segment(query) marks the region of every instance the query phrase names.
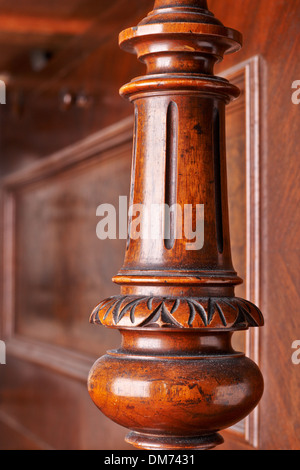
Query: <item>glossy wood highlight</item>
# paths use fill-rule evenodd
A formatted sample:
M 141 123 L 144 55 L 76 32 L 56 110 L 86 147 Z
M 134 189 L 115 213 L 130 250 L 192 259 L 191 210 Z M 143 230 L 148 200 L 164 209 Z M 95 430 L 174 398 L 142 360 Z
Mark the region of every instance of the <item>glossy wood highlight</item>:
M 230 341 L 232 332 L 263 325 L 263 316 L 251 302 L 234 297 L 234 288 L 241 282 L 232 265 L 229 232 L 225 132 L 225 105 L 239 95 L 239 90 L 226 80 L 213 75 L 213 65 L 227 53 L 239 50 L 242 40 L 238 32 L 224 27 L 206 8 L 206 3 L 191 1 L 156 2 L 153 11 L 137 27 L 124 30 L 120 36 L 120 47 L 136 54 L 147 66 L 148 75 L 136 78 L 121 88 L 121 95 L 135 103 L 139 118 L 138 132 L 135 132 L 133 203 L 142 203 L 148 208 L 155 204 L 158 209 L 155 217 L 161 230 L 158 237 L 137 236 L 136 231 L 130 231 L 131 239 L 126 252 L 124 264 L 114 281 L 121 285 L 121 295 L 108 298 L 98 305 L 91 316 L 92 322 L 119 329 L 124 336 L 122 348 L 108 353 L 94 364 L 89 376 L 89 392 L 96 405 L 112 420 L 130 429 L 127 441 L 140 448 L 177 449 L 210 449 L 223 442 L 218 432 L 240 421 L 254 409 L 262 396 L 263 380 L 258 367 L 243 354 L 234 351 Z M 205 239 L 198 243 L 199 204 L 204 205 Z M 170 218 L 170 235 L 166 242 L 166 202 L 178 205 Z M 187 216 L 183 221 L 194 229 L 184 230 L 179 214 L 182 209 Z M 186 211 L 188 204 L 193 210 Z

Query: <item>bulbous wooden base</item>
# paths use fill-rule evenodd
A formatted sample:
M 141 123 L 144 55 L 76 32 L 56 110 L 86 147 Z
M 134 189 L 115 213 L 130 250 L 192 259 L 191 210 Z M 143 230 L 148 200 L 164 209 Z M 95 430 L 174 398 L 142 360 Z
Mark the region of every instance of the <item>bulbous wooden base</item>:
M 242 354 L 234 351 L 231 345 L 232 332 L 204 331 L 193 329 L 128 329 L 121 329 L 123 339 L 121 349 L 114 351 L 110 351 L 95 363 L 90 373 L 88 384 L 91 397 L 96 405 L 104 414 L 117 423 L 134 431 L 128 435 L 128 441 L 139 448 L 150 449 L 210 449 L 223 442 L 216 432 L 233 425 L 249 414 L 259 402 L 263 392 L 263 378 L 256 364 Z

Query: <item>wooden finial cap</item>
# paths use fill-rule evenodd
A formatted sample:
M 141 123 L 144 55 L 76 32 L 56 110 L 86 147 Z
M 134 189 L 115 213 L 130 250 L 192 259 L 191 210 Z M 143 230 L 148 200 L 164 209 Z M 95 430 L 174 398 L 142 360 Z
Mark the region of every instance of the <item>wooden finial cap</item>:
M 176 2 L 173 1 L 175 0 L 156 0 L 155 2 L 154 9 L 175 7 L 174 6 L 175 2 L 176 4 L 177 6 L 188 7 L 201 9 L 208 10 L 207 1 L 208 0 L 181 0 Z
M 177 23 L 182 22 L 191 22 L 209 24 L 222 25 L 222 23 L 217 19 L 214 16 L 208 9 L 207 2 L 206 0 L 156 0 L 153 10 L 149 13 L 147 17 L 140 22 L 140 25 L 173 22 Z
M 144 62 L 149 62 L 149 57 L 162 57 L 162 54 L 169 55 L 180 54 L 184 52 L 187 59 L 187 66 L 183 65 L 181 73 L 197 73 L 212 74 L 211 64 L 208 68 L 196 67 L 200 57 L 210 57 L 213 62 L 222 60 L 224 54 L 238 51 L 242 43 L 242 37 L 240 33 L 223 25 L 207 8 L 207 0 L 156 0 L 153 10 L 135 27 L 127 29 L 120 34 L 119 41 L 122 48 L 130 53 L 136 53 L 139 59 Z M 163 68 L 158 70 L 148 65 L 148 73 L 165 73 L 170 71 Z M 196 63 L 194 67 L 190 68 L 191 61 Z

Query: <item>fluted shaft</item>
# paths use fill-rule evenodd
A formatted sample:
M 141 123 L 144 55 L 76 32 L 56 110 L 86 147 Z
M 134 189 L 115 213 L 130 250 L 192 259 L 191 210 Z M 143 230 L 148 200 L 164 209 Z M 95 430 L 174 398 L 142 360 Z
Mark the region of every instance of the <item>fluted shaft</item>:
M 145 226 L 157 228 L 155 238 L 139 231 L 132 214 L 124 264 L 113 280 L 121 286 L 121 294 L 102 301 L 92 314 L 91 321 L 121 330 L 123 340 L 120 348 L 97 361 L 90 373 L 89 390 L 94 402 L 107 416 L 131 430 L 127 440 L 139 448 L 184 449 L 209 449 L 221 443 L 222 439 L 217 432 L 243 419 L 257 404 L 263 392 L 263 379 L 257 366 L 242 354 L 234 351 L 231 345 L 232 332 L 263 325 L 263 318 L 258 308 L 248 301 L 234 297 L 234 289 L 241 281 L 232 265 L 229 232 L 226 165 L 225 106 L 239 96 L 239 90 L 227 81 L 214 75 L 214 65 L 227 53 L 238 51 L 243 40 L 239 32 L 225 27 L 208 11 L 206 0 L 157 0 L 152 11 L 138 26 L 123 31 L 120 36 L 120 46 L 135 55 L 146 64 L 147 74 L 132 81 L 121 88 L 121 95 L 133 102 L 135 107 L 135 122 L 130 205 L 139 204 L 148 209 Z M 151 215 L 152 206 L 156 212 Z

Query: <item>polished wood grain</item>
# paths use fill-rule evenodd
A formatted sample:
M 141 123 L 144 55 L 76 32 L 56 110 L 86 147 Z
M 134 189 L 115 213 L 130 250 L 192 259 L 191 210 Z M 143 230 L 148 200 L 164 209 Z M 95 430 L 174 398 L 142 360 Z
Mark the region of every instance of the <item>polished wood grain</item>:
M 98 333 L 86 322 L 86 304 L 90 303 L 91 308 L 97 299 L 99 283 L 108 294 L 112 292 L 110 279 L 121 261 L 125 245 L 123 240 L 99 240 L 96 236 L 96 208 L 103 202 L 118 206 L 118 190 L 125 196 L 128 192 L 128 180 L 130 176 L 130 156 L 132 145 L 132 119 L 127 119 L 47 158 L 2 180 L 3 205 L 5 230 L 3 244 L 5 277 L 3 285 L 3 306 L 2 323 L 8 351 L 16 355 L 53 368 L 84 380 L 92 361 L 91 357 L 99 353 Z M 117 336 L 116 332 L 108 332 L 102 343 L 103 353 Z M 69 288 L 69 295 L 65 294 L 65 286 L 77 283 L 75 290 Z M 112 172 L 115 176 L 114 184 L 110 183 L 108 177 Z M 88 260 L 89 276 L 87 276 L 84 260 Z M 40 235 L 32 238 L 33 227 Z M 97 260 L 93 256 L 94 251 L 98 251 Z M 65 361 L 60 361 L 63 353 Z M 73 233 L 72 242 L 69 233 Z
M 254 426 L 246 431 L 246 442 L 243 432 L 222 431 L 226 442 L 219 449 L 241 450 L 262 449 L 299 449 L 299 367 L 291 363 L 291 342 L 299 338 L 300 325 L 297 310 L 299 303 L 299 251 L 298 247 L 299 219 L 299 191 L 298 187 L 299 161 L 299 107 L 291 102 L 291 83 L 299 78 L 299 0 L 284 2 L 280 0 L 209 0 L 208 6 L 222 22 L 242 32 L 244 37 L 243 49 L 237 54 L 227 56 L 225 61 L 216 66 L 217 75 L 224 75 L 241 89 L 234 77 L 236 70 L 244 70 L 247 78 L 246 97 L 254 96 L 252 109 L 257 109 L 247 126 L 255 135 L 260 161 L 252 160 L 254 164 L 250 171 L 251 193 L 256 201 L 251 219 L 256 221 L 251 230 L 252 249 L 247 253 L 247 285 L 238 286 L 238 296 L 250 299 L 263 310 L 266 321 L 265 328 L 251 330 L 251 342 L 246 336 L 246 351 L 259 364 L 265 378 L 265 390 Z M 92 18 L 98 23 L 86 36 L 32 34 L 0 33 L 1 53 L 1 70 L 10 74 L 8 105 L 0 107 L 1 133 L 0 175 L 28 169 L 36 162 L 50 162 L 48 156 L 72 143 L 76 154 L 77 141 L 133 113 L 131 105 L 118 97 L 118 88 L 135 76 L 142 75 L 144 67 L 134 56 L 118 50 L 117 37 L 120 30 L 139 22 L 153 6 L 153 0 L 112 1 L 116 7 L 103 19 L 101 9 L 107 7 L 106 2 L 69 0 L 48 3 L 35 0 L 16 2 L 0 0 L 1 14 L 17 16 L 22 22 L 22 16 L 48 18 L 54 25 L 55 18 L 82 21 Z M 14 343 L 15 360 L 9 353 L 9 369 L 1 366 L 0 392 L 1 396 L 1 448 L 25 449 L 40 448 L 113 449 L 122 447 L 125 433 L 90 406 L 84 382 L 90 362 L 77 362 L 79 357 L 66 350 L 58 355 L 53 346 L 24 339 Z M 85 110 L 73 106 L 67 111 L 61 111 L 60 93 L 62 89 L 70 90 L 76 95 L 82 88 L 93 97 L 92 105 Z M 241 124 L 229 116 L 228 167 L 230 208 L 233 189 L 239 186 L 230 164 L 232 146 L 237 147 L 230 136 L 238 135 Z M 33 73 L 29 58 L 31 48 L 41 48 L 55 52 L 44 71 Z M 233 231 L 238 225 L 233 216 L 230 226 L 232 235 L 233 265 L 243 278 L 243 260 L 238 257 L 243 243 Z M 258 77 L 245 66 L 248 60 L 258 56 L 260 62 Z M 96 328 L 100 343 L 104 340 L 107 329 Z M 39 90 L 36 101 L 27 98 L 27 91 L 33 92 Z M 251 297 L 242 292 L 248 285 L 251 272 Z M 234 348 L 242 351 L 245 333 L 241 331 L 242 339 Z M 227 108 L 243 106 L 243 96 Z M 244 196 L 234 190 L 234 205 Z M 80 413 L 69 412 L 68 403 Z M 99 300 L 102 294 L 100 285 L 96 294 Z M 111 285 L 111 294 L 119 292 Z M 73 427 L 81 433 L 70 433 Z M 259 122 L 257 131 L 252 124 Z M 113 339 L 109 347 L 116 347 Z M 55 370 L 49 372 L 52 363 Z M 109 290 L 108 277 L 105 284 Z M 120 252 L 120 267 L 123 256 Z
M 213 66 L 224 54 L 238 51 L 243 40 L 239 32 L 225 27 L 208 11 L 206 1 L 185 1 L 156 1 L 152 12 L 135 27 L 121 32 L 119 40 L 122 48 L 137 55 L 147 66 L 147 75 L 133 80 L 121 88 L 120 94 L 135 103 L 135 129 L 131 188 L 131 204 L 142 203 L 148 208 L 156 204 L 155 218 L 158 222 L 158 237 L 137 236 L 137 228 L 130 226 L 124 264 L 113 282 L 121 285 L 121 294 L 102 301 L 90 317 L 92 322 L 119 329 L 123 336 L 122 348 L 110 352 L 94 364 L 89 376 L 89 392 L 94 402 L 106 416 L 131 430 L 126 440 L 138 448 L 155 449 L 211 449 L 224 441 L 217 432 L 235 424 L 249 414 L 259 402 L 263 391 L 263 380 L 257 365 L 241 353 L 235 352 L 231 345 L 232 332 L 263 325 L 263 318 L 258 308 L 248 301 L 234 297 L 234 287 L 242 283 L 232 265 L 229 230 L 225 130 L 225 105 L 239 96 L 239 88 L 213 75 Z M 168 236 L 165 218 L 165 204 L 178 204 L 182 211 L 186 204 L 194 206 L 204 204 L 204 238 L 200 245 L 191 245 L 196 234 L 183 236 L 179 209 L 171 216 Z M 198 229 L 198 219 L 191 211 L 187 222 Z
M 89 399 L 86 389 L 86 378 L 95 358 L 113 344 L 118 344 L 119 338 L 118 332 L 111 331 L 101 335 L 87 322 L 87 302 L 91 309 L 98 297 L 99 282 L 103 290 L 107 284 L 107 295 L 111 290 L 110 278 L 122 261 L 125 242 L 116 240 L 100 242 L 96 236 L 96 210 L 99 203 L 109 201 L 109 191 L 115 205 L 118 200 L 118 189 L 127 195 L 130 170 L 130 154 L 132 146 L 132 119 L 127 119 L 49 157 L 6 177 L 1 183 L 1 194 L 4 200 L 4 216 L 1 221 L 4 225 L 3 264 L 0 337 L 5 339 L 7 350 L 7 366 L 1 367 L 0 402 L 0 433 L 9 429 L 0 441 L 0 449 L 29 449 L 33 448 L 50 449 L 125 449 L 129 447 L 124 441 L 124 431 L 104 417 L 94 417 L 94 408 Z M 59 421 L 64 425 L 76 428 L 76 432 L 54 433 Z M 76 225 L 75 229 L 65 228 L 56 238 L 55 233 L 62 220 Z M 120 179 L 115 179 L 116 188 L 108 181 L 107 174 L 119 174 Z M 63 233 L 73 232 L 73 247 Z M 38 223 L 38 236 L 32 238 L 32 227 Z M 80 281 L 75 290 L 71 287 L 82 270 Z M 66 406 L 67 395 L 71 406 Z M 79 415 L 70 410 L 77 408 Z M 81 224 L 83 235 L 78 229 Z M 97 432 L 99 425 L 103 431 Z M 104 250 L 97 251 L 100 245 Z M 71 208 L 75 202 L 76 210 Z M 57 197 L 61 203 L 56 204 Z M 88 275 L 86 263 L 88 259 Z

